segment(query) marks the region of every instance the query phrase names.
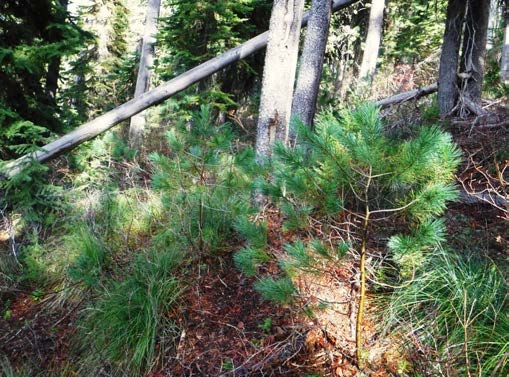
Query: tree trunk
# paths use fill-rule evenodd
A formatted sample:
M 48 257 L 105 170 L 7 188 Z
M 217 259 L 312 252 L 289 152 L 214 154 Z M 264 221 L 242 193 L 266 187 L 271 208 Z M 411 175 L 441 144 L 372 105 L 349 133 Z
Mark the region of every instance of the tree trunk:
M 49 62 L 46 77 L 45 89 L 52 103 L 56 103 L 56 94 L 58 87 L 58 81 L 60 73 L 60 69 L 61 61 L 60 57 L 55 57 Z M 61 13 L 62 21 L 65 21 L 68 5 L 68 0 L 60 0 L 59 2 L 61 9 L 58 10 L 59 15 Z M 59 28 L 55 30 L 52 30 L 53 38 L 52 37 L 53 42 L 59 42 L 62 38 L 62 32 Z
M 11 177 L 20 172 L 32 159 L 41 162 L 46 162 L 96 136 L 149 107 L 160 103 L 204 78 L 239 60 L 243 59 L 266 46 L 268 39 L 268 32 L 264 32 L 236 47 L 206 62 L 151 90 L 88 122 L 73 131 L 46 145 L 37 152 L 25 155 L 5 165 L 1 172 L 6 177 Z M 340 10 L 360 0 L 334 0 L 333 11 Z M 308 17 L 304 16 L 302 23 L 304 27 L 307 23 Z
M 504 43 L 502 48 L 501 71 L 501 82 L 505 84 L 509 84 L 509 1 L 506 1 L 504 12 Z
M 460 69 L 461 73 L 461 77 L 464 77 L 461 87 L 464 92 L 463 95 L 467 95 L 473 102 L 479 104 L 481 99 L 482 87 L 487 39 L 487 35 L 491 0 L 468 0 L 466 21 L 464 29 L 462 59 Z
M 376 69 L 377 62 L 382 35 L 384 10 L 385 6 L 385 0 L 372 0 L 369 18 L 369 25 L 364 50 L 363 56 L 359 72 L 359 79 L 368 84 L 372 82 Z
M 456 104 L 459 93 L 457 79 L 457 73 L 460 47 L 461 43 L 461 35 L 467 0 L 449 0 L 447 11 L 445 32 L 440 60 L 439 75 L 438 102 L 440 115 L 445 116 L 451 112 Z
M 311 126 L 313 122 L 321 77 L 322 73 L 324 56 L 329 29 L 331 13 L 331 0 L 313 0 L 311 6 L 310 15 L 301 60 L 292 107 L 292 116 L 296 116 L 306 125 Z M 293 140 L 295 136 L 293 130 L 290 130 L 291 133 L 290 138 Z
M 304 5 L 304 0 L 274 0 L 270 22 L 268 42 L 266 54 L 257 128 L 256 147 L 256 159 L 260 163 L 270 156 L 270 149 L 272 144 L 276 139 L 287 143 L 292 102 L 299 43 L 299 39 Z
M 145 28 L 142 43 L 139 67 L 134 96 L 135 98 L 148 91 L 150 86 L 151 69 L 154 61 L 154 45 L 156 41 L 155 36 L 157 32 L 157 20 L 159 16 L 160 6 L 161 0 L 148 0 L 147 13 L 145 23 Z M 146 120 L 144 111 L 135 115 L 131 118 L 129 132 L 129 146 L 139 151 L 142 145 Z

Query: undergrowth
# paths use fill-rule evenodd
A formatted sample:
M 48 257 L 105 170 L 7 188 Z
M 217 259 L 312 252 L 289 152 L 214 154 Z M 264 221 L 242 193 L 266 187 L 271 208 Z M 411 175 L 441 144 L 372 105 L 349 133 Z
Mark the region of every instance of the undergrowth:
M 464 257 L 441 250 L 446 241 L 445 223 L 439 218 L 457 192 L 452 183 L 460 155 L 448 135 L 435 126 L 406 128 L 402 133 L 384 127 L 376 108 L 362 105 L 357 112 L 325 113 L 319 116 L 314 132 L 300 125 L 298 146 L 294 149 L 277 144 L 269 171 L 263 171 L 255 164 L 253 149 L 244 147 L 229 125 L 213 125 L 210 108 L 203 107 L 186 122 L 173 128 L 165 134 L 170 153 L 154 153 L 149 156 L 153 168 L 152 187 L 143 187 L 133 181 L 142 168 L 131 161 L 131 151 L 110 141 L 97 140 L 83 159 L 74 161 L 78 167 L 73 187 L 66 190 L 39 185 L 47 171 L 34 165 L 39 174 L 21 176 L 2 187 L 10 206 L 1 212 L 13 216 L 6 219 L 23 238 L 12 237 L 11 258 L 0 261 L 1 287 L 22 284 L 34 292 L 51 292 L 50 304 L 61 309 L 76 307 L 79 327 L 68 362 L 60 370 L 65 375 L 143 375 L 162 366 L 169 355 L 174 355 L 182 329 L 183 293 L 190 288 L 189 276 L 195 276 L 203 264 L 215 263 L 235 249 L 234 263 L 245 275 L 256 278 L 255 287 L 264 298 L 285 305 L 299 304 L 311 316 L 311 308 L 296 282 L 304 274 L 325 274 L 346 262 L 354 266 L 360 303 L 366 288 L 390 298 L 383 303 L 389 307 L 385 327 L 418 351 L 407 350 L 414 374 L 444 375 L 455 370 L 468 375 L 496 376 L 507 372 L 509 320 L 507 316 L 507 291 L 502 272 L 491 261 Z M 277 255 L 271 251 L 267 218 L 250 208 L 252 181 L 257 175 L 255 186 L 269 196 L 281 215 L 283 242 Z M 23 369 L 0 359 L 0 370 L 9 375 L 23 375 Z M 358 362 L 362 367 L 364 343 L 358 340 Z M 268 274 L 268 265 L 279 266 L 277 274 Z M 436 119 L 432 108 L 427 121 Z M 363 306 L 357 308 L 362 323 Z
M 385 320 L 391 330 L 403 338 L 416 371 L 424 371 L 426 375 L 446 376 L 450 374 L 488 376 L 504 376 L 509 372 L 509 323 L 507 293 L 507 286 L 504 277 L 508 271 L 502 271 L 490 260 L 471 255 L 465 256 L 437 249 L 434 255 L 426 261 L 424 271 L 407 286 L 394 292 L 389 300 Z

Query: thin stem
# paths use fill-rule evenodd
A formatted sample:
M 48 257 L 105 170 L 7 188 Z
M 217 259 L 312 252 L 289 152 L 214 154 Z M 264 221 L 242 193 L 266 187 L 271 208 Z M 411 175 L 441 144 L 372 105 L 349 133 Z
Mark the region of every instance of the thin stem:
M 360 292 L 357 316 L 356 325 L 356 360 L 359 369 L 362 369 L 362 359 L 361 355 L 362 347 L 362 325 L 366 291 L 366 270 L 365 266 L 366 262 L 368 231 L 370 214 L 369 203 L 369 198 L 368 194 L 372 176 L 368 175 L 368 179 L 366 185 L 364 195 L 364 201 L 366 206 L 363 226 L 363 234 L 360 252 Z M 372 170 L 370 166 L 370 174 Z

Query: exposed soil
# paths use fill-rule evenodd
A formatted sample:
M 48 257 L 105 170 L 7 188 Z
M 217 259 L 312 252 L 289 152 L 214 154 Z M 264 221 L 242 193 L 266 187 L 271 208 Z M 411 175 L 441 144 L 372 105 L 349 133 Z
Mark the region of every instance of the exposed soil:
M 354 318 L 356 309 L 357 293 L 354 286 L 355 265 L 350 260 L 320 276 L 303 274 L 296 282 L 302 293 L 297 307 L 279 306 L 263 300 L 253 288 L 254 279 L 246 278 L 233 267 L 232 254 L 207 262 L 188 277 L 188 289 L 182 298 L 181 312 L 170 314 L 177 320 L 181 332 L 177 335 L 176 348 L 169 348 L 158 369 L 151 372 L 148 376 L 302 376 L 315 373 L 326 376 L 355 376 L 360 374 L 354 362 Z M 34 365 L 43 370 L 56 370 L 68 361 L 71 337 L 75 332 L 76 313 L 72 308 L 58 309 L 49 306 L 51 300 L 32 296 L 27 292 L 2 293 L 0 328 L 0 355 L 6 355 L 12 365 Z M 478 192 L 489 190 L 499 196 L 507 195 L 509 148 L 508 109 L 501 107 L 488 118 L 453 122 L 448 126 L 466 158 L 458 178 L 465 184 L 465 189 Z M 463 250 L 475 245 L 470 251 L 487 250 L 490 257 L 503 260 L 509 257 L 508 213 L 502 208 L 477 200 L 470 203 L 452 204 L 445 215 L 453 247 Z M 371 355 L 366 364 L 365 375 L 382 377 L 396 375 L 399 360 L 404 358 L 384 340 L 377 337 L 375 308 L 368 305 L 368 314 L 363 327 L 366 348 Z M 269 251 L 275 255 L 280 254 L 284 243 L 293 239 L 296 235 L 281 231 L 282 220 L 277 212 L 268 213 L 269 235 Z M 269 265 L 264 272 L 273 274 L 279 272 L 276 263 Z M 306 316 L 302 309 L 305 305 L 315 308 L 313 316 Z
M 43 299 L 39 296 L 23 292 L 12 296 L 12 300 L 7 310 L 3 312 L 3 318 L 0 322 L 0 355 L 6 355 L 13 365 L 35 366 L 34 368 L 47 371 L 58 370 L 69 355 L 70 341 L 75 331 L 75 323 L 76 316 L 74 311 L 67 312 L 63 309 L 57 309 L 47 306 L 48 300 Z

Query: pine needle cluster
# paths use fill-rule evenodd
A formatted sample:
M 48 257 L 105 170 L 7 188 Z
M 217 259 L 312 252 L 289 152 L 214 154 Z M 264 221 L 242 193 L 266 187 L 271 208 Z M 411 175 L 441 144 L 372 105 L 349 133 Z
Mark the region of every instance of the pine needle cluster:
M 338 117 L 329 112 L 319 115 L 314 131 L 298 123 L 299 143 L 295 148 L 288 148 L 281 144 L 276 145 L 274 152 L 275 160 L 272 180 L 263 187 L 279 204 L 286 216 L 286 229 L 303 229 L 309 224 L 308 219 L 312 217 L 324 222 L 338 218 L 342 214 L 348 213 L 362 221 L 369 215 L 370 220 L 384 220 L 396 215 L 409 229 L 403 234 L 392 235 L 388 245 L 394 262 L 399 266 L 402 277 L 409 278 L 409 272 L 422 265 L 423 255 L 444 239 L 444 222 L 438 219 L 445 209 L 447 203 L 457 198 L 457 192 L 453 184 L 454 172 L 460 161 L 460 153 L 449 135 L 443 132 L 437 126 L 416 128 L 404 139 L 389 134 L 384 128 L 377 109 L 366 104 L 355 111 L 342 111 Z
M 168 215 L 170 238 L 177 240 L 184 238 L 193 249 L 201 253 L 210 252 L 217 252 L 227 244 L 227 240 L 233 237 L 233 223 L 238 216 L 248 210 L 250 181 L 247 172 L 254 163 L 253 149 L 247 149 L 234 153 L 234 135 L 229 125 L 214 126 L 211 119 L 211 108 L 203 106 L 199 112 L 195 112 L 189 125 L 181 125 L 179 129 L 171 129 L 166 135 L 172 156 L 165 156 L 154 153 L 150 157 L 156 168 L 156 172 L 153 177 L 153 187 L 162 192 L 162 201 Z
M 318 118 L 313 131 L 297 121 L 298 143 L 293 149 L 280 143 L 275 145 L 271 179 L 261 184 L 262 188 L 280 208 L 286 219 L 283 228 L 306 234 L 306 243 L 298 239 L 285 247 L 285 256 L 278 261 L 284 275 L 277 278 L 264 277 L 255 285 L 263 297 L 284 304 L 292 302 L 299 294 L 291 279 L 303 272 L 323 273 L 349 251 L 357 259 L 359 275 L 359 299 L 356 324 L 356 355 L 358 366 L 362 366 L 362 324 L 366 293 L 370 232 L 375 230 L 373 222 L 387 222 L 396 217 L 399 225 L 397 233 L 378 234 L 378 238 L 389 240 L 386 255 L 398 272 L 397 280 L 410 279 L 426 265 L 426 257 L 444 240 L 445 228 L 439 217 L 444 211 L 448 202 L 458 197 L 453 183 L 455 170 L 460 162 L 460 153 L 448 135 L 435 126 L 414 128 L 406 138 L 392 136 L 384 127 L 377 108 L 371 105 L 363 105 L 354 111 L 342 111 L 337 117 L 331 112 L 322 113 Z M 237 266 L 252 276 L 266 257 L 263 251 L 249 248 L 236 254 Z M 322 229 L 336 228 L 346 216 L 355 226 L 341 230 L 346 236 L 330 238 L 323 232 L 317 236 L 308 227 L 313 222 L 320 223 Z

